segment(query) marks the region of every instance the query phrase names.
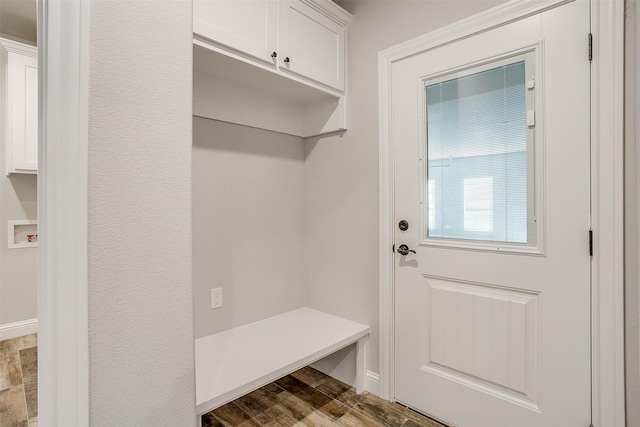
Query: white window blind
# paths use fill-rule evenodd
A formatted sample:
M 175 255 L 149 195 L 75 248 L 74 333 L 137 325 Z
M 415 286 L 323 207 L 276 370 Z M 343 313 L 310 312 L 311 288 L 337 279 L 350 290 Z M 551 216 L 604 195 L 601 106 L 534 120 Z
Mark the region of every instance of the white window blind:
M 481 240 L 515 243 L 527 243 L 528 182 L 527 157 L 527 88 L 525 76 L 525 60 L 515 62 L 460 77 L 440 80 L 426 85 L 427 141 L 427 208 L 425 214 L 427 221 L 427 237 Z

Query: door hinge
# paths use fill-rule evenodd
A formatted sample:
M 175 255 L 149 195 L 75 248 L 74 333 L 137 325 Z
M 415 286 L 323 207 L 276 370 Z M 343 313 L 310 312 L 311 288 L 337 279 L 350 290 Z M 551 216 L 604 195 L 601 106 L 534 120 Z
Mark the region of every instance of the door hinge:
M 395 253 L 395 244 L 393 244 L 392 248 L 392 252 Z
M 589 255 L 592 256 L 593 256 L 593 232 L 590 228 L 589 233 Z
M 593 35 L 594 34 L 590 33 L 588 35 L 588 60 L 591 62 L 593 58 Z

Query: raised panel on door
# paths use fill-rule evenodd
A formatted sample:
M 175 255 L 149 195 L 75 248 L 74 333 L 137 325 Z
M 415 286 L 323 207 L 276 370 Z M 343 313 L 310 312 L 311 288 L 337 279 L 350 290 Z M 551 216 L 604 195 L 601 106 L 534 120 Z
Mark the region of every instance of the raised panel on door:
M 278 2 L 273 0 L 193 0 L 193 30 L 196 35 L 241 52 L 266 62 L 273 63 L 271 53 L 277 50 L 278 10 Z
M 280 45 L 278 62 L 280 69 L 300 75 L 339 90 L 344 91 L 345 29 L 342 25 L 300 1 L 283 1 L 281 6 Z
M 8 151 L 10 158 L 8 164 L 8 171 L 14 173 L 36 173 L 38 164 L 38 81 L 37 58 L 10 52 L 8 56 L 9 107 L 7 119 L 9 133 L 8 144 Z

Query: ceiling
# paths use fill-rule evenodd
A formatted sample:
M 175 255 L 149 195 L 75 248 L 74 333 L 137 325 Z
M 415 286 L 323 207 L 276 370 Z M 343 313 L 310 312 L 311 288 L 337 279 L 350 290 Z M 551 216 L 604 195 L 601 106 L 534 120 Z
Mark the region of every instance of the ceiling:
M 37 40 L 37 0 L 0 0 L 0 34 L 31 42 L 35 44 Z

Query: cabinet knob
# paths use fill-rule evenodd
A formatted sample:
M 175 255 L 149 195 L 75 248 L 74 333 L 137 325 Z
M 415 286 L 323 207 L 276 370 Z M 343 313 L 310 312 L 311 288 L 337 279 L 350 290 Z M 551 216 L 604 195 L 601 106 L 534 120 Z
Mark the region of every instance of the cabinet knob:
M 284 62 L 288 64 L 289 62 L 290 64 L 290 59 L 289 57 L 285 57 Z
M 277 57 L 277 53 L 274 51 L 273 53 L 272 51 L 271 58 L 275 58 Z

